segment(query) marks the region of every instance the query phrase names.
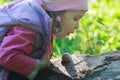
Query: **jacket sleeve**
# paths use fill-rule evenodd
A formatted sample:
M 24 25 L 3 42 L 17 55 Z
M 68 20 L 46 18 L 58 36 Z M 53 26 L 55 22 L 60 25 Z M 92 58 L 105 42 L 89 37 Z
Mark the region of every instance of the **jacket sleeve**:
M 1 65 L 8 69 L 23 75 L 26 76 L 28 76 L 28 78 L 31 78 L 32 75 L 32 78 L 36 75 L 33 76 L 32 74 L 33 74 L 34 71 L 36 74 L 39 69 L 38 66 L 39 68 L 40 61 L 32 58 L 28 56 L 32 53 L 33 49 L 33 47 L 35 39 L 35 32 L 33 32 L 33 31 L 20 26 L 16 26 L 12 28 L 7 32 L 7 33 L 4 38 L 2 43 L 0 47 L 0 65 Z

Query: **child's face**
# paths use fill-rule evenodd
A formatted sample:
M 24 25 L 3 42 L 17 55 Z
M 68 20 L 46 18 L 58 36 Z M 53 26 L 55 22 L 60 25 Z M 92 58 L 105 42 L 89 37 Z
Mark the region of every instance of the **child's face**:
M 62 38 L 63 38 L 69 35 L 69 34 L 75 32 L 73 31 L 79 27 L 79 19 L 84 15 L 86 11 L 67 11 L 61 16 L 61 20 L 60 25 L 62 27 L 62 31 L 56 34 L 57 37 Z

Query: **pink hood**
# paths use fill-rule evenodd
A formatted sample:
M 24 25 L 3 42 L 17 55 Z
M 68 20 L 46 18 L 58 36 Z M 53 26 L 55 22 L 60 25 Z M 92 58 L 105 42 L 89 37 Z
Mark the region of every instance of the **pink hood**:
M 88 5 L 87 0 L 38 0 L 39 2 L 44 4 L 44 5 L 48 11 L 57 11 L 70 10 L 86 10 L 87 12 L 88 8 Z

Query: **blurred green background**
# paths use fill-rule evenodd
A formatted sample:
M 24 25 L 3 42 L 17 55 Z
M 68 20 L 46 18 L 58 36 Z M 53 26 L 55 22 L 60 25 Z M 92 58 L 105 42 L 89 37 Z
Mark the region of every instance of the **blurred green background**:
M 14 1 L 12 0 L 0 0 L 0 5 L 2 5 L 11 1 Z
M 78 29 L 72 34 L 70 36 L 63 39 L 62 40 L 57 38 L 54 41 L 54 46 L 53 44 L 54 49 L 54 53 L 53 58 L 61 56 L 63 53 L 67 52 L 71 54 L 77 53 L 82 54 L 87 54 L 100 55 L 106 52 L 112 52 L 110 51 L 120 50 L 120 0 L 88 0 L 89 9 L 87 13 L 86 13 L 82 19 L 80 19 L 80 25 L 79 29 Z M 11 1 L 9 0 L 0 0 L 0 5 L 4 4 L 5 3 Z

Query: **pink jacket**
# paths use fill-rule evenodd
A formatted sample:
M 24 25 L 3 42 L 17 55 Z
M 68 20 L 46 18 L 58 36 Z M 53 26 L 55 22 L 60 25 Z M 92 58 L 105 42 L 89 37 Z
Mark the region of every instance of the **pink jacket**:
M 14 26 L 16 27 L 12 27 L 6 34 L 1 45 L 0 50 L 0 65 L 1 65 L 8 69 L 21 74 L 25 76 L 26 76 L 32 72 L 34 67 L 35 67 L 36 63 L 36 60 L 30 57 L 29 57 L 33 51 L 33 47 L 35 42 L 35 32 L 31 30 L 21 26 Z M 52 53 L 52 45 L 50 44 L 49 43 L 50 53 L 51 51 L 50 56 Z
M 46 50 L 46 47 L 49 46 L 50 50 L 50 55 L 52 55 L 52 48 L 50 32 L 49 25 L 52 21 L 51 17 L 50 17 L 42 7 L 36 0 L 32 0 L 32 2 L 30 2 L 27 0 L 28 2 L 21 2 L 15 5 L 9 6 L 9 4 L 4 6 L 0 9 L 0 47 L 0 63 L 3 67 L 5 67 L 0 69 L 0 80 L 7 80 L 2 78 L 4 78 L 4 74 L 1 73 L 7 73 L 4 70 L 4 68 L 6 68 L 10 70 L 14 71 L 28 77 L 28 74 L 30 74 L 34 72 L 37 74 L 38 69 L 40 65 L 37 64 L 40 64 L 40 60 L 39 56 L 34 56 L 33 55 L 34 52 L 40 54 L 44 54 Z M 36 33 L 37 34 L 42 34 L 40 35 L 44 36 L 44 40 L 40 41 L 41 38 L 36 39 L 38 41 L 35 41 Z M 40 42 L 44 43 L 42 45 L 42 46 L 37 45 L 37 47 L 35 46 L 34 48 L 38 48 L 40 49 L 36 50 L 33 51 L 33 44 L 39 43 Z M 6 33 L 6 29 L 9 30 L 7 29 L 11 28 L 7 33 L 4 37 L 4 33 Z M 13 26 L 14 25 L 23 25 L 21 26 Z M 36 32 L 34 34 L 33 30 L 34 31 Z M 37 59 L 33 59 L 35 58 L 39 58 Z M 28 56 L 33 56 L 31 57 Z M 33 31 L 31 31 L 32 29 Z M 12 29 L 11 27 L 12 26 Z M 22 27 L 23 26 L 25 27 Z

